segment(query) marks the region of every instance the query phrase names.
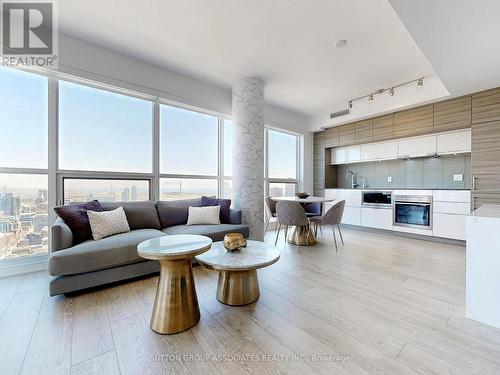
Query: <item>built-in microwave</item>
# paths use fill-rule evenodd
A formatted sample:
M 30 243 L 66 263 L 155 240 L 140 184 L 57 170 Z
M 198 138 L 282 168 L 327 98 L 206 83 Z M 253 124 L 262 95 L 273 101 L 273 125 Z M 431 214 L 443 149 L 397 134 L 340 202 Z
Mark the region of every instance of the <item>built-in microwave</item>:
M 393 225 L 396 226 L 430 230 L 432 229 L 432 196 L 416 196 L 394 196 L 393 221 Z
M 377 207 L 381 208 L 386 207 L 392 207 L 392 191 L 362 191 L 362 205 L 370 207 Z

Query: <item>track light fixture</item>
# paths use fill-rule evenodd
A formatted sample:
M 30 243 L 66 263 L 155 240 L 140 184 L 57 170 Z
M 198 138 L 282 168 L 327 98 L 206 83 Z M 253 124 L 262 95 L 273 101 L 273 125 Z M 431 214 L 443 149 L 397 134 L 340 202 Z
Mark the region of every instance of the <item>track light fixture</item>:
M 374 96 L 386 92 L 387 90 L 390 97 L 391 95 L 391 97 L 395 95 L 395 89 L 404 86 L 411 84 L 417 83 L 417 88 L 420 88 L 419 89 L 423 87 L 424 77 L 420 77 L 420 78 L 409 81 L 393 86 L 389 88 L 385 88 L 379 89 L 373 92 L 363 96 L 349 100 L 348 103 L 348 109 L 351 109 L 353 106 L 353 102 L 367 98 L 369 103 L 372 103 L 374 100 Z

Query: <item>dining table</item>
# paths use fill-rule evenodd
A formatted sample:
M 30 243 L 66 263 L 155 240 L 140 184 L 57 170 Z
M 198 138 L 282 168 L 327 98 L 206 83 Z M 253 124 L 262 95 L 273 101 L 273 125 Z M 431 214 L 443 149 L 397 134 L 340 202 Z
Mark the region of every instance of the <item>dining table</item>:
M 292 232 L 286 240 L 290 243 L 295 245 L 302 246 L 312 246 L 316 244 L 316 239 L 314 233 L 310 228 L 310 224 L 306 224 L 308 225 L 295 226 Z M 286 196 L 284 197 L 271 197 L 272 200 L 277 201 L 289 201 L 296 202 L 304 206 L 311 203 L 321 203 L 322 208 L 322 212 L 324 203 L 328 202 L 332 202 L 335 200 L 329 198 L 314 196 L 310 196 L 306 198 L 301 198 L 294 196 Z

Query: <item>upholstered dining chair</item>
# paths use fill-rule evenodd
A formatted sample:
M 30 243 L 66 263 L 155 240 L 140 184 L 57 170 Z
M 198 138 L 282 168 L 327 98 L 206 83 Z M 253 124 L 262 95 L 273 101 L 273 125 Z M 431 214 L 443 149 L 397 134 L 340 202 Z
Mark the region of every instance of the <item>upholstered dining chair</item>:
M 278 201 L 276 207 L 276 211 L 278 226 L 275 243 L 275 247 L 279 237 L 280 230 L 282 225 L 285 226 L 285 241 L 287 240 L 288 226 L 307 226 L 310 232 L 310 224 L 303 207 L 299 203 L 291 201 Z
M 333 235 L 336 251 L 338 250 L 337 242 L 335 232 L 335 225 L 339 232 L 340 238 L 343 245 L 344 243 L 343 238 L 339 224 L 341 223 L 345 205 L 345 200 L 341 200 L 333 205 L 323 216 L 316 216 L 309 219 L 315 228 L 315 234 L 317 235 L 318 226 L 325 225 L 332 225 L 332 229 Z
M 272 199 L 270 198 L 272 197 L 266 197 L 265 200 L 265 214 L 266 218 L 265 233 L 267 232 L 269 225 L 271 221 L 276 222 L 276 204 L 277 202 Z
M 321 216 L 322 212 L 322 203 L 320 202 L 312 202 L 303 205 L 307 217 Z

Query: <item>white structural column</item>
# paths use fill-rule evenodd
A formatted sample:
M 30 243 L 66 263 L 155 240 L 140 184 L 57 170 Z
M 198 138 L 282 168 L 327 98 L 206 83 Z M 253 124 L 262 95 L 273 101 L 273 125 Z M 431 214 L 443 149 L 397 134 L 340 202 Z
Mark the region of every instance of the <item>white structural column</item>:
M 257 78 L 250 77 L 243 79 L 233 86 L 232 97 L 233 155 L 232 171 L 233 175 L 233 202 L 235 208 L 242 210 L 243 216 L 243 223 L 248 225 L 250 229 L 250 239 L 263 240 L 264 232 L 264 124 L 264 82 Z

